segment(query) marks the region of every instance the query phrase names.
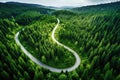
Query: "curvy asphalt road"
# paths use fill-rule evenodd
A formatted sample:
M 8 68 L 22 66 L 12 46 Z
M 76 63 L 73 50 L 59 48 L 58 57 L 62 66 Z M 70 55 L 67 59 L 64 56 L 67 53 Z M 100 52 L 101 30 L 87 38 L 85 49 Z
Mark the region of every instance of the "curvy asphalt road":
M 62 70 L 64 72 L 68 71 L 69 72 L 75 70 L 79 65 L 81 61 L 81 59 L 80 59 L 78 54 L 73 50 L 61 43 L 56 40 L 54 36 L 56 30 L 59 25 L 60 21 L 61 20 L 57 19 L 57 24 L 53 30 L 52 33 L 52 37 L 53 41 L 57 43 L 59 45 L 63 47 L 72 53 L 73 53 L 74 57 L 75 57 L 76 61 L 74 65 L 70 67 L 62 69 L 52 67 L 47 65 L 43 63 L 33 56 L 32 55 L 32 54 L 28 52 L 25 48 L 20 42 L 18 38 L 20 33 L 20 31 L 15 34 L 15 40 L 17 44 L 18 45 L 19 45 L 22 51 L 33 61 L 37 64 L 44 68 L 45 68 L 53 72 L 58 72 L 59 74 Z M 24 28 L 23 29 L 24 31 Z

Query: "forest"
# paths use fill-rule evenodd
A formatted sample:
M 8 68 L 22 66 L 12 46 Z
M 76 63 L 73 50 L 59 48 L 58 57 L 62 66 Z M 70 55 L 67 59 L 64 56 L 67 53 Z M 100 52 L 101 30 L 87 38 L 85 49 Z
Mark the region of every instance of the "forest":
M 87 6 L 74 8 L 66 10 L 55 10 L 41 5 L 21 3 L 14 2 L 2 3 L 0 1 L 0 80 L 120 80 L 120 2 L 116 2 L 91 6 Z M 57 19 L 61 20 L 55 32 L 55 38 L 61 43 L 69 47 L 77 53 L 81 61 L 78 67 L 71 71 L 64 71 L 66 72 L 61 71 L 60 73 L 51 71 L 37 64 L 32 60 L 22 51 L 20 46 L 16 43 L 15 38 L 15 34 L 20 31 L 19 39 L 20 43 L 24 46 L 26 50 L 30 52 L 33 56 L 44 64 L 58 69 L 62 69 L 66 68 L 71 67 L 75 64 L 76 60 L 74 55 L 69 51 L 63 47 L 59 45 L 53 41 L 51 36 L 53 30 L 57 23 Z

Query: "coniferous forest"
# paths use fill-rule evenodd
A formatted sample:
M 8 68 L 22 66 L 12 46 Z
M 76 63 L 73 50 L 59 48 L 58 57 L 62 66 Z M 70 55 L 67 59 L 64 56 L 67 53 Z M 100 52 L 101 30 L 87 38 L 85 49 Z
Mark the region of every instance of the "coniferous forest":
M 59 10 L 51 8 L 41 5 L 21 3 L 14 2 L 10 2 L 4 3 L 0 2 L 0 80 L 120 80 L 120 1 L 111 3 L 95 5 L 66 9 Z M 34 57 L 41 62 L 42 66 L 38 65 L 38 63 L 33 60 L 27 55 L 25 53 L 22 46 Z M 63 69 L 72 68 L 75 64 L 77 59 L 74 54 L 76 52 L 79 59 L 78 65 L 75 69 L 67 70 L 62 70 Z M 52 37 L 53 31 L 56 25 L 57 29 L 56 27 L 54 34 L 55 39 L 60 43 L 55 42 Z M 53 70 L 43 66 L 47 66 L 46 65 L 56 69 L 60 69 L 61 71 Z M 17 45 L 17 42 L 15 36 L 19 31 L 19 35 L 18 37 L 19 41 Z

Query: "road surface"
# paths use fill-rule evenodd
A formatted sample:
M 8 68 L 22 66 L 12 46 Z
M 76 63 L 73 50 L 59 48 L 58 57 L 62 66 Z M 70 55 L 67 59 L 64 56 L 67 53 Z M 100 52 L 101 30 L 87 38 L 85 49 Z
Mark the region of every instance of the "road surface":
M 60 23 L 60 21 L 61 20 L 57 19 L 57 23 L 52 32 L 52 37 L 53 41 L 57 43 L 59 45 L 63 47 L 69 51 L 73 54 L 76 60 L 74 65 L 70 67 L 62 69 L 52 67 L 47 65 L 43 63 L 32 55 L 33 54 L 29 53 L 30 52 L 26 50 L 24 46 L 20 43 L 19 38 L 18 38 L 21 31 L 18 31 L 15 35 L 15 40 L 17 44 L 18 45 L 19 45 L 22 51 L 34 62 L 42 67 L 47 69 L 53 72 L 58 72 L 59 74 L 62 70 L 64 72 L 68 71 L 69 72 L 74 70 L 80 65 L 81 59 L 80 60 L 79 56 L 75 51 L 61 43 L 56 40 L 54 36 L 55 32 L 58 27 Z M 25 28 L 21 29 L 24 30 L 24 29 Z

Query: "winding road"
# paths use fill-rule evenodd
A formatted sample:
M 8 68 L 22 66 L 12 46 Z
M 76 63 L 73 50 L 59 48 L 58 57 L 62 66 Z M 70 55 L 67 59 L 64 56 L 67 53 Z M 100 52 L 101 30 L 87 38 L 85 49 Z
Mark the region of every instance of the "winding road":
M 52 67 L 47 65 L 43 63 L 33 56 L 32 55 L 32 54 L 27 51 L 24 46 L 20 43 L 19 38 L 18 38 L 21 31 L 18 31 L 15 35 L 15 40 L 17 44 L 18 45 L 19 45 L 22 51 L 33 61 L 37 64 L 44 68 L 45 68 L 53 72 L 56 72 L 60 73 L 61 71 L 65 72 L 68 71 L 69 72 L 74 70 L 80 65 L 81 59 L 80 60 L 79 56 L 75 51 L 61 43 L 56 40 L 54 35 L 56 30 L 60 23 L 60 21 L 61 20 L 57 19 L 57 23 L 52 32 L 52 37 L 53 41 L 57 43 L 59 45 L 63 47 L 72 53 L 73 53 L 74 57 L 75 57 L 76 61 L 74 65 L 70 67 L 62 69 Z M 24 31 L 24 28 L 23 29 Z

